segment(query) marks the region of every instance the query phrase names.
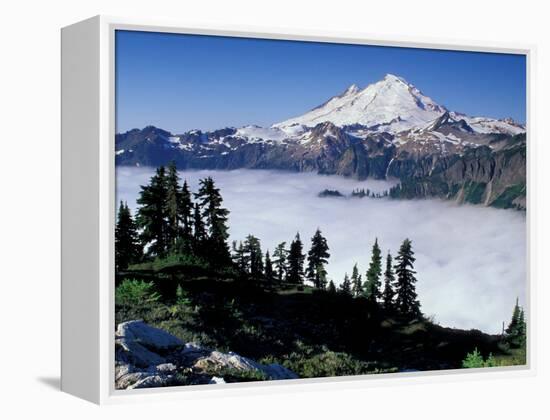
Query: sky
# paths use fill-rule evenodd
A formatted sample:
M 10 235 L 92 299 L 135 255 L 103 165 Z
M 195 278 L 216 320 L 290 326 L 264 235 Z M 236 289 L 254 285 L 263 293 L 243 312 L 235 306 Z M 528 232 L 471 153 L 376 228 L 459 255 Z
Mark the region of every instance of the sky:
M 510 117 L 523 124 L 526 119 L 526 61 L 523 55 L 466 52 L 422 49 L 225 37 L 130 31 L 116 31 L 116 132 L 153 125 L 177 134 L 193 129 L 209 130 L 253 124 L 265 126 L 302 114 L 340 93 L 352 84 L 364 87 L 381 79 L 388 73 L 403 77 L 437 102 L 451 110 L 474 116 Z

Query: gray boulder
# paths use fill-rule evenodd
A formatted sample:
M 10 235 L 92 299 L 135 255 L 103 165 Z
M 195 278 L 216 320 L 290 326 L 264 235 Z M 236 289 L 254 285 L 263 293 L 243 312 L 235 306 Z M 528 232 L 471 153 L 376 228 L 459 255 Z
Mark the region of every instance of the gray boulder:
M 160 329 L 150 326 L 141 320 L 135 320 L 119 324 L 116 333 L 116 337 L 125 339 L 125 341 L 133 341 L 153 351 L 166 351 L 173 350 L 184 345 L 182 341 L 176 337 Z

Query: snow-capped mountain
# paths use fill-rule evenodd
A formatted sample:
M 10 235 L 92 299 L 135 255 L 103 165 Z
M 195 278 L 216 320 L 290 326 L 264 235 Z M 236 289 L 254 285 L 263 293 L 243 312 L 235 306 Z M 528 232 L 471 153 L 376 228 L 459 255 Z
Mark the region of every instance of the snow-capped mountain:
M 509 119 L 503 120 L 485 117 L 474 117 L 446 109 L 399 76 L 386 75 L 384 79 L 361 89 L 355 85 L 303 115 L 266 127 L 251 125 L 239 128 L 225 128 L 208 132 L 193 130 L 179 135 L 151 126 L 122 133 L 115 137 L 117 165 L 162 165 L 174 160 L 181 169 L 227 169 L 246 168 L 315 171 L 326 174 L 338 174 L 363 179 L 370 177 L 381 179 L 389 177 L 399 178 L 407 189 L 400 195 L 414 197 L 432 195 L 450 197 L 459 196 L 460 200 L 523 207 L 525 195 L 525 127 Z M 470 200 L 467 194 L 475 194 Z
M 394 133 L 423 125 L 439 117 L 446 109 L 421 92 L 417 88 L 400 77 L 388 74 L 381 80 L 362 89 L 353 85 L 340 95 L 331 98 L 323 104 L 302 115 L 274 125 L 274 127 L 283 128 L 295 125 L 313 126 L 323 122 L 330 122 L 340 127 L 357 124 L 379 131 Z

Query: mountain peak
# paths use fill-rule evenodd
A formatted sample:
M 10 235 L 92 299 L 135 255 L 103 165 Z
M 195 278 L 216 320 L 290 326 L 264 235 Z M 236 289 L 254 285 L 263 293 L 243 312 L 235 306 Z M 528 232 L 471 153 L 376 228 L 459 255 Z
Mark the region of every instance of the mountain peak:
M 330 122 L 339 127 L 358 124 L 375 130 L 396 133 L 417 126 L 421 126 L 437 118 L 447 110 L 440 106 L 401 77 L 387 73 L 383 79 L 360 90 L 358 86 L 354 84 L 348 87 L 345 92 L 329 99 L 324 103 L 301 116 L 293 118 L 274 125 L 274 127 L 282 128 L 297 124 L 309 127 L 313 127 L 322 122 Z

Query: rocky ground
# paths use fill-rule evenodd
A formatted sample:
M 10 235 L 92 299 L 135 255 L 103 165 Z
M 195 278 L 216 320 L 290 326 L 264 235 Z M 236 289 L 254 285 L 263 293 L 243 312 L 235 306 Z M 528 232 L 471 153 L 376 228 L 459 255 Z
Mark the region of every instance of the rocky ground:
M 224 353 L 203 347 L 193 343 L 186 343 L 174 336 L 160 329 L 152 327 L 139 319 L 118 324 L 115 339 L 115 389 L 130 389 L 199 384 L 217 384 L 237 381 L 294 379 L 299 378 L 297 374 L 278 364 L 262 364 L 232 352 Z

